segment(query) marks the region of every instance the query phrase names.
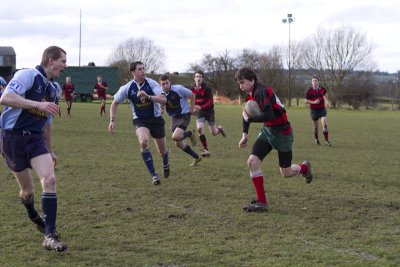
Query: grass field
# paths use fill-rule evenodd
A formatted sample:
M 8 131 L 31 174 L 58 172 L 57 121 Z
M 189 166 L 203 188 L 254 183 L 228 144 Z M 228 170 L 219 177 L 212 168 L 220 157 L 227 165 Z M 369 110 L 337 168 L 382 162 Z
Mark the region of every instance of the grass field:
M 216 106 L 216 116 L 227 132 L 228 138 L 207 136 L 212 156 L 203 160 L 197 168 L 189 168 L 191 158 L 173 146 L 168 130 L 168 143 L 170 148 L 171 174 L 170 179 L 162 179 L 160 187 L 153 186 L 140 155 L 128 105 L 120 106 L 116 121 L 116 134 L 110 135 L 107 130 L 108 118 L 100 117 L 98 104 L 73 103 L 72 117 L 65 117 L 65 103 L 61 102 L 63 116 L 54 120 L 54 145 L 59 161 L 56 171 L 58 183 L 58 230 L 69 246 L 69 252 L 60 254 L 43 250 L 41 244 L 43 237 L 30 223 L 18 198 L 18 185 L 6 167 L 0 165 L 0 266 L 400 266 L 400 260 L 400 112 L 328 110 L 328 115 L 332 147 L 314 146 L 308 110 L 304 108 L 292 108 L 287 112 L 295 133 L 293 162 L 298 163 L 307 158 L 312 162 L 315 179 L 307 186 L 301 176 L 289 179 L 282 178 L 279 173 L 276 152 L 271 153 L 262 164 L 266 180 L 266 189 L 271 211 L 261 214 L 246 214 L 241 208 L 256 196 L 247 172 L 246 161 L 251 148 L 239 149 L 238 142 L 241 136 L 241 108 L 237 106 Z M 157 169 L 161 174 L 161 161 L 152 142 L 151 146 Z M 257 135 L 259 126 L 255 124 L 250 129 L 250 145 Z M 41 190 L 37 180 L 36 206 L 41 212 L 40 197 Z

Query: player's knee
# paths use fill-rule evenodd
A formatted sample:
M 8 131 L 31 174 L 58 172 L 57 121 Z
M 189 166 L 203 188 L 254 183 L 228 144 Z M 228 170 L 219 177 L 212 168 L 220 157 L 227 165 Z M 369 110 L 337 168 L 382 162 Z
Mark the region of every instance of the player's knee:
M 247 164 L 250 170 L 258 169 L 260 165 L 260 160 L 256 157 L 252 155 L 248 158 L 247 163 Z
M 26 200 L 28 200 L 32 198 L 34 194 L 34 192 L 32 191 L 21 191 L 19 195 L 21 199 Z
M 55 188 L 56 184 L 56 179 L 54 174 L 50 175 L 47 175 L 42 177 L 42 183 L 45 188 Z

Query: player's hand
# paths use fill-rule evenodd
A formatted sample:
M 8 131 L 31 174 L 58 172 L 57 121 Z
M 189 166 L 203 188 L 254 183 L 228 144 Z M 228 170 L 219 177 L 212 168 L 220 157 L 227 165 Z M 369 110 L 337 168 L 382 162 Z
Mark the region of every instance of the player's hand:
M 320 103 L 320 99 L 318 99 L 314 101 L 314 104 L 319 104 Z
M 249 116 L 245 110 L 243 109 L 242 113 L 243 119 L 247 122 L 248 122 Z
M 51 157 L 52 157 L 54 167 L 55 165 L 56 167 L 58 160 L 58 159 L 54 152 L 50 152 Z
M 108 127 L 109 132 L 112 134 L 114 133 L 115 126 L 115 122 L 110 122 L 110 123 Z
M 38 102 L 40 103 L 38 109 L 42 111 L 44 111 L 54 116 L 58 115 L 59 113 L 59 106 L 56 104 L 52 102 Z
M 243 134 L 243 135 L 240 141 L 239 142 L 239 146 L 240 148 L 244 148 L 248 145 L 247 144 L 248 139 L 247 134 Z
M 194 105 L 195 112 L 196 111 L 200 111 L 201 109 L 202 108 L 198 105 Z

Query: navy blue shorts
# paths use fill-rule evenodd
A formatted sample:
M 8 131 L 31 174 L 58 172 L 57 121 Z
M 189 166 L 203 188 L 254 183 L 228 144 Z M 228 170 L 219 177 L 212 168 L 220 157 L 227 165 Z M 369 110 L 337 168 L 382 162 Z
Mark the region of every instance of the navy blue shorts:
M 205 110 L 201 110 L 196 112 L 196 115 L 197 121 L 205 123 L 206 120 L 210 126 L 215 125 L 215 113 L 214 109 L 207 109 Z
M 154 138 L 163 138 L 166 136 L 165 131 L 165 122 L 163 118 L 161 117 L 157 117 L 155 118 L 149 118 L 143 119 L 137 118 L 133 120 L 133 125 L 137 128 L 135 129 L 142 127 L 148 128 L 150 132 L 150 135 Z
M 31 159 L 41 155 L 49 153 L 46 147 L 44 138 L 43 133 L 35 133 L 27 131 L 17 130 L 3 130 L 2 134 L 3 144 L 2 152 L 4 153 L 6 160 L 7 165 L 11 170 L 15 172 L 19 172 L 23 171 L 28 168 L 32 168 L 31 165 Z
M 313 121 L 316 121 L 322 117 L 326 117 L 327 115 L 327 110 L 324 108 L 320 108 L 322 109 L 310 109 L 310 115 Z
M 171 119 L 171 131 L 174 132 L 176 128 L 179 128 L 185 131 L 190 124 L 191 119 L 191 115 L 188 113 L 189 114 L 185 114 L 177 116 L 172 116 Z

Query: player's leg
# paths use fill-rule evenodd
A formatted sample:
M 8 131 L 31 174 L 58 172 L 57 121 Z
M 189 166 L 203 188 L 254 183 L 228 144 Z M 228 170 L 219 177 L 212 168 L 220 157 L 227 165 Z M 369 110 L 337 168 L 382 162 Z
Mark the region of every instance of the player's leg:
M 154 167 L 154 164 L 151 152 L 149 148 L 150 130 L 146 127 L 143 125 L 139 124 L 135 124 L 137 128 L 136 129 L 136 135 L 140 146 L 142 158 L 150 174 L 151 175 L 153 184 L 155 185 L 159 184 L 159 179 Z
M 34 186 L 33 179 L 29 171 L 31 165 L 27 155 L 28 148 L 31 148 L 27 144 L 28 138 L 25 138 L 22 133 L 15 133 L 5 130 L 0 138 L 2 141 L 1 151 L 6 160 L 7 165 L 11 170 L 20 188 L 20 194 L 21 201 L 27 210 L 28 216 L 36 225 L 41 232 L 44 232 L 45 225 L 44 221 L 37 212 L 34 206 Z
M 56 183 L 56 178 L 55 176 L 53 162 L 50 154 L 48 153 L 32 158 L 31 161 L 31 165 L 33 169 L 36 173 L 40 179 L 42 187 L 42 208 L 44 213 L 45 223 L 45 238 L 43 242 L 43 246 L 45 249 L 59 251 L 57 252 L 62 252 L 67 250 L 67 245 L 61 241 L 58 234 L 56 230 L 57 204 Z
M 314 120 L 313 118 L 313 129 L 314 137 L 314 141 L 316 145 L 320 145 L 320 143 L 318 133 L 318 120 L 320 119 L 316 119 Z
M 326 116 L 322 116 L 324 117 L 321 117 L 321 123 L 323 128 L 322 132 L 323 130 L 324 140 L 325 138 L 325 143 L 327 146 L 331 146 L 331 144 L 329 140 L 328 131 L 328 120 Z
M 168 178 L 170 174 L 169 161 L 169 150 L 167 149 L 166 142 L 166 138 L 165 136 L 162 138 L 154 138 L 157 150 L 162 157 L 163 173 L 164 177 L 167 178 Z
M 311 170 L 311 165 L 309 161 L 305 161 L 301 164 L 291 164 L 292 160 L 292 151 L 284 152 L 278 151 L 279 163 L 280 168 L 280 172 L 283 177 L 288 178 L 301 174 L 302 174 L 305 179 L 306 183 L 311 183 L 313 178 L 313 176 Z
M 15 177 L 20 187 L 20 191 L 19 195 L 22 203 L 27 210 L 28 216 L 33 223 L 36 224 L 37 228 L 40 232 L 45 233 L 45 222 L 43 218 L 38 213 L 34 206 L 34 186 L 33 179 L 28 169 L 23 170 L 25 171 L 17 172 L 13 172 L 14 177 Z
M 253 201 L 247 206 L 243 208 L 245 211 L 249 212 L 268 211 L 268 206 L 266 196 L 264 188 L 264 176 L 262 171 L 260 167 L 262 161 L 266 156 L 272 149 L 272 147 L 266 140 L 257 139 L 252 148 L 252 152 L 247 161 L 247 163 L 249 170 L 251 179 L 256 192 L 257 200 Z
M 106 106 L 106 102 L 105 98 L 102 98 L 101 103 L 101 113 L 104 113 L 105 117 L 106 115 L 106 110 L 105 112 Z
M 166 142 L 165 126 L 165 122 L 161 117 L 161 120 L 151 125 L 152 126 L 148 129 L 150 130 L 150 134 L 154 139 L 156 147 L 159 153 L 162 157 L 163 174 L 165 178 L 168 178 L 170 174 L 169 157 L 169 150 L 167 149 Z
M 202 153 L 201 151 L 201 156 L 206 157 L 210 155 L 208 148 L 207 140 L 205 136 L 205 117 L 201 117 L 196 119 L 196 125 L 199 136 L 199 139 L 202 145 L 203 149 Z
M 70 115 L 71 110 L 72 106 L 72 101 L 73 100 L 69 99 L 67 101 L 66 99 L 67 107 L 67 115 Z

